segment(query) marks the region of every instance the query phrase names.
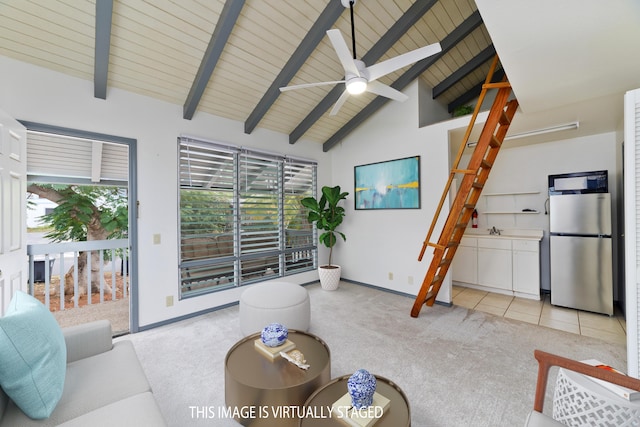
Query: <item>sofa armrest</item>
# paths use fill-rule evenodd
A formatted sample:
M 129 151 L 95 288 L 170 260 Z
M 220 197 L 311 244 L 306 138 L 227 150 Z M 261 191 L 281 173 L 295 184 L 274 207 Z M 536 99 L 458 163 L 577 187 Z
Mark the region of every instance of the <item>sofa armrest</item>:
M 112 332 L 111 323 L 107 320 L 100 320 L 92 322 L 62 329 L 66 343 L 67 351 L 67 363 L 82 359 L 102 353 L 111 350 L 113 346 L 112 339 Z

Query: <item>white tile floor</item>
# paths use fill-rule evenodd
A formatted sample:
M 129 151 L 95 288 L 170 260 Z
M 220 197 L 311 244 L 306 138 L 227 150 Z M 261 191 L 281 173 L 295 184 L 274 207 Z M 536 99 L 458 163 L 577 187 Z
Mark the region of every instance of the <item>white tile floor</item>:
M 487 292 L 459 286 L 453 286 L 453 304 L 480 311 L 568 332 L 597 338 L 611 342 L 626 344 L 626 326 L 624 318 L 617 308 L 614 316 L 610 316 L 554 306 L 550 305 L 550 298 L 548 294 L 543 295 L 543 300 L 538 301 Z

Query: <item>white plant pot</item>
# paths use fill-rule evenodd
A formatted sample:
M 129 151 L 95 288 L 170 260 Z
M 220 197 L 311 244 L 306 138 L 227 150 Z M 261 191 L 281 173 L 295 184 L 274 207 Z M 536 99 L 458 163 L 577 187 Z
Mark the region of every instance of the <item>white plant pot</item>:
M 327 290 L 334 290 L 338 289 L 340 280 L 341 272 L 341 267 L 337 265 L 333 264 L 329 268 L 327 265 L 319 266 L 318 269 L 319 277 L 322 289 Z

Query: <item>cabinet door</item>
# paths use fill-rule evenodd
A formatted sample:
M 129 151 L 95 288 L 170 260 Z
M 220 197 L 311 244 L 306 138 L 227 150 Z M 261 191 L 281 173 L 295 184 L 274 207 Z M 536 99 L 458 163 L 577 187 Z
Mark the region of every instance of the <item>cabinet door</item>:
M 482 248 L 478 248 L 478 255 L 477 259 L 478 263 L 478 284 L 480 285 L 512 291 L 512 261 L 511 250 L 496 249 Z
M 540 292 L 539 252 L 532 251 L 514 250 L 513 255 L 513 290 L 516 292 L 520 292 L 539 296 Z
M 477 251 L 476 247 L 466 246 L 459 246 L 453 259 L 452 266 L 452 279 L 455 281 L 474 284 L 477 284 Z

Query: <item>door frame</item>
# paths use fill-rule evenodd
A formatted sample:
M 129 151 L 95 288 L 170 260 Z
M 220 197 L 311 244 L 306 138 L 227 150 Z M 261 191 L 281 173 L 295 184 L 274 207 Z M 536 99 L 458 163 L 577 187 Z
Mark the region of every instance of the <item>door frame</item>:
M 137 210 L 138 206 L 137 187 L 137 143 L 136 139 L 57 126 L 22 120 L 17 120 L 30 131 L 56 134 L 78 138 L 98 140 L 106 142 L 123 144 L 128 147 L 128 189 L 129 193 L 128 208 L 128 216 L 129 248 L 130 252 L 129 263 L 130 297 L 129 307 L 130 311 L 129 322 L 130 333 L 135 333 L 139 331 L 139 302 L 138 279 L 138 226 L 137 221 L 138 215 Z

